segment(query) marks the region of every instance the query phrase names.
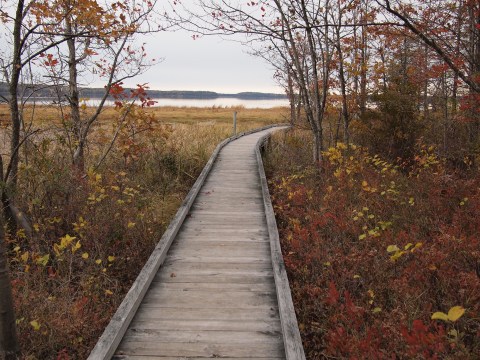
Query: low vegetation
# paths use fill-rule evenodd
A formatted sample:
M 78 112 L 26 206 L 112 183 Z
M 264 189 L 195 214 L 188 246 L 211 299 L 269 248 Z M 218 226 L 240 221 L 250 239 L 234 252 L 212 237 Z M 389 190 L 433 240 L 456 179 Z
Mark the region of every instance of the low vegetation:
M 409 162 L 387 160 L 386 155 L 372 153 L 364 147 L 339 143 L 323 153 L 324 162 L 321 166 L 311 163 L 311 133 L 300 130 L 275 135 L 267 155 L 269 183 L 282 242 L 282 248 L 307 359 L 331 358 L 368 359 L 408 358 L 413 359 L 476 359 L 480 351 L 480 249 L 478 234 L 480 230 L 480 184 L 474 166 L 451 167 L 446 159 L 439 157 L 435 147 L 418 144 L 411 150 L 415 153 Z
M 6 237 L 9 256 L 18 333 L 21 344 L 21 359 L 81 359 L 86 357 L 107 324 L 213 150 L 220 141 L 232 134 L 232 111 L 238 111 L 238 130 L 243 131 L 282 121 L 285 109 L 209 108 L 152 108 L 144 110 L 149 122 L 128 122 L 118 137 L 115 145 L 101 164 L 97 166 L 111 138 L 116 110 L 112 108 L 107 110 L 93 132 L 87 150 L 86 175 L 72 170 L 71 150 L 56 109 L 37 106 L 32 124 L 32 134 L 23 148 L 18 187 L 17 204 L 31 224 L 33 234 L 27 234 L 23 228 Z M 1 137 L 8 136 L 8 123 L 2 121 Z M 0 107 L 1 119 L 8 113 L 7 107 Z

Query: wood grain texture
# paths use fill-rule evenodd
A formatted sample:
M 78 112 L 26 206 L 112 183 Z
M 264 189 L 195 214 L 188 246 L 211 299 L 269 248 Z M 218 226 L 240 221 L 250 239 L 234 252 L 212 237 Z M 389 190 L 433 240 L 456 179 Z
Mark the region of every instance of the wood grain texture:
M 270 238 L 271 254 L 278 303 L 284 343 L 286 360 L 305 360 L 305 356 L 301 338 L 291 295 L 288 279 L 282 254 L 277 226 L 273 208 L 268 188 L 267 180 L 265 174 L 260 149 L 262 145 L 262 139 L 257 144 L 255 151 L 257 159 L 264 203 L 268 230 Z M 264 139 L 268 139 L 265 135 Z
M 285 359 L 284 327 L 280 320 L 278 296 L 272 263 L 271 237 L 268 220 L 265 215 L 264 195 L 257 160 L 256 143 L 273 130 L 269 129 L 252 133 L 248 136 L 236 136 L 237 141 L 227 140 L 219 146 L 182 205 L 136 282 L 117 312 L 97 345 L 88 359 L 150 359 L 179 359 L 220 357 L 230 359 Z

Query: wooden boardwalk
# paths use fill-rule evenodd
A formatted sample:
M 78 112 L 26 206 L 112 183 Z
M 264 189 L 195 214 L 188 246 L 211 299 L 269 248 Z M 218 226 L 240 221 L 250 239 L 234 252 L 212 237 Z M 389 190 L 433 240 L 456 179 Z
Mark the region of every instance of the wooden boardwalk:
M 272 248 L 264 201 L 264 191 L 259 171 L 257 143 L 274 129 L 269 129 L 243 136 L 228 143 L 220 150 L 192 203 L 169 248 L 162 266 L 153 274 L 151 282 L 132 319 L 114 352 L 114 359 L 161 359 L 219 358 L 238 359 L 247 358 L 276 359 L 302 359 L 303 350 L 299 344 L 293 344 L 297 355 L 286 356 L 285 341 L 285 328 L 282 324 L 279 309 L 279 280 L 275 273 L 275 260 L 272 264 Z M 104 346 L 101 340 L 90 356 L 91 359 L 111 358 L 97 351 Z M 284 316 L 291 321 L 292 313 Z M 298 332 L 295 321 L 293 332 Z M 294 312 L 284 309 L 280 312 Z M 283 260 L 280 265 L 280 271 L 283 267 Z

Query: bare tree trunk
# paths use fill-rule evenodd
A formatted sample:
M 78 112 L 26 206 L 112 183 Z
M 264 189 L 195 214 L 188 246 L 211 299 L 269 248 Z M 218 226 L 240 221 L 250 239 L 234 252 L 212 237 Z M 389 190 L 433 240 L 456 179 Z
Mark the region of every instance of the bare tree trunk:
M 384 51 L 383 49 L 380 49 L 380 56 L 382 64 L 382 83 L 383 93 L 385 94 L 387 90 L 387 84 L 386 65 L 386 61 Z
M 8 267 L 4 242 L 4 236 L 2 227 L 0 225 L 0 359 L 12 360 L 16 359 L 16 355 L 19 350 L 18 341 L 16 333 L 16 323 L 11 289 L 11 285 L 8 273 Z
M 84 171 L 84 143 L 82 135 L 82 126 L 80 114 L 77 66 L 75 37 L 71 36 L 74 34 L 71 18 L 67 15 L 65 18 L 67 39 L 66 41 L 68 49 L 69 58 L 68 63 L 69 83 L 68 100 L 70 108 L 70 114 L 73 127 L 73 135 L 76 147 L 73 157 L 73 163 L 78 172 L 80 173 Z M 67 13 L 69 10 L 69 6 L 67 6 Z
M 286 69 L 288 80 L 287 78 L 288 86 L 288 95 L 290 106 L 290 125 L 294 125 L 297 121 L 296 116 L 296 97 L 294 92 L 293 81 L 290 69 L 289 70 L 288 65 Z
M 343 52 L 341 46 L 340 30 L 341 22 L 341 15 L 339 15 L 339 23 L 336 29 L 336 46 L 338 55 L 339 69 L 339 77 L 341 89 L 342 101 L 342 115 L 344 127 L 344 141 L 348 148 L 350 142 L 349 129 L 350 117 L 348 107 L 348 102 L 346 88 L 346 84 L 344 68 L 344 63 Z
M 20 117 L 20 113 L 18 105 L 18 85 L 22 66 L 21 63 L 21 27 L 23 18 L 24 0 L 19 0 L 17 6 L 13 34 L 13 40 L 14 44 L 13 51 L 13 63 L 9 87 L 10 103 L 10 111 L 12 126 L 11 151 L 10 170 L 5 180 L 9 182 L 11 186 L 15 187 L 17 181 L 19 158 L 20 132 L 21 128 Z
M 5 206 L 5 203 L 10 204 L 10 200 L 7 192 L 15 193 L 17 183 L 19 159 L 20 137 L 21 123 L 19 106 L 18 105 L 18 86 L 22 67 L 21 60 L 21 29 L 23 18 L 24 0 L 19 0 L 17 6 L 14 24 L 13 35 L 13 40 L 12 69 L 9 81 L 9 93 L 10 97 L 9 102 L 12 131 L 10 147 L 10 161 L 7 167 L 5 175 L 2 175 L 5 186 L 2 190 L 1 196 L 4 210 L 4 215 L 10 230 L 14 232 L 17 226 L 15 219 L 11 211 L 10 206 Z
M 443 152 L 445 157 L 447 154 L 448 143 L 447 145 L 448 135 L 447 133 L 448 131 L 449 114 L 448 107 L 448 103 L 449 91 L 447 85 L 447 75 L 445 72 L 442 76 L 441 81 L 442 95 L 443 125 Z
M 423 106 L 424 118 L 427 119 L 429 118 L 429 94 L 428 90 L 429 84 L 429 80 L 427 76 L 423 81 Z M 424 45 L 424 65 L 423 65 L 425 69 L 428 69 L 429 65 L 429 47 L 426 45 Z
M 367 9 L 362 9 L 361 22 L 361 47 L 360 54 L 361 52 L 360 77 L 360 99 L 359 103 L 360 111 L 360 117 L 364 118 L 366 112 L 367 104 L 367 26 L 363 23 L 365 23 L 365 13 Z
M 480 81 L 478 81 L 478 76 L 480 76 L 480 16 L 479 9 L 472 6 L 469 10 L 470 21 L 471 25 L 470 36 L 470 42 L 472 61 L 472 67 L 471 71 L 473 75 L 472 77 L 476 83 L 477 89 L 480 88 Z M 470 140 L 472 148 L 476 148 L 479 139 L 480 131 L 480 117 L 479 113 L 480 107 L 478 104 L 478 98 L 480 97 L 480 93 L 471 87 L 470 90 L 470 95 L 473 100 L 472 102 L 470 130 Z
M 457 73 L 454 73 L 453 81 L 452 98 L 452 117 L 456 116 L 458 108 L 458 85 L 459 77 Z M 459 6 L 457 14 L 457 20 L 456 18 L 457 25 L 456 32 L 457 30 L 455 49 L 455 56 L 459 56 L 460 54 L 461 37 L 462 17 L 462 12 Z

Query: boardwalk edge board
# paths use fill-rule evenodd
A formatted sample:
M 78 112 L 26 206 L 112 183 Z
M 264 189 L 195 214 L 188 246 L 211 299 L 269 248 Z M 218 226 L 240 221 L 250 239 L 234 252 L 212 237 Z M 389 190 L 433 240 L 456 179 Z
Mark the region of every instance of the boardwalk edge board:
M 139 274 L 95 346 L 89 356 L 87 360 L 102 360 L 111 359 L 125 333 L 159 268 L 165 260 L 168 250 L 184 221 L 191 207 L 197 196 L 222 148 L 229 143 L 239 138 L 253 133 L 262 131 L 274 127 L 284 126 L 287 124 L 274 124 L 260 128 L 240 133 L 224 140 L 216 147 L 210 158 L 204 168 L 182 203 L 174 217 Z
M 272 262 L 278 305 L 286 357 L 286 360 L 305 360 L 305 356 L 292 299 L 288 279 L 282 254 L 277 225 L 269 191 L 260 150 L 265 144 L 271 134 L 268 134 L 259 140 L 255 149 L 262 190 L 266 218 L 270 241 Z

